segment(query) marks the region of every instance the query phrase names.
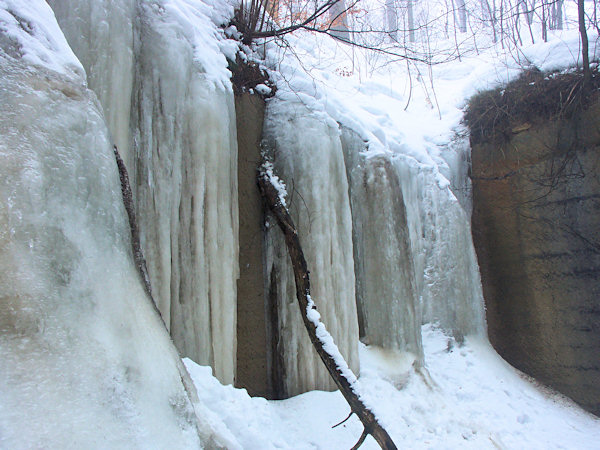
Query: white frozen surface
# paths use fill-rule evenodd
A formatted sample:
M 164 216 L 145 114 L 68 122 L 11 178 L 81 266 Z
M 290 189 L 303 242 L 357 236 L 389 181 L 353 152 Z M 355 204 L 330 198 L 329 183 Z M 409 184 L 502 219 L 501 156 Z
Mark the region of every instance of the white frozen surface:
M 368 402 L 375 405 L 379 420 L 384 425 L 399 448 L 424 449 L 438 448 L 447 449 L 575 449 L 596 450 L 600 441 L 600 419 L 585 412 L 568 400 L 548 390 L 538 388 L 500 358 L 485 341 L 477 338 L 467 338 L 463 346 L 434 326 L 426 325 L 422 329 L 426 368 L 417 373 L 401 353 L 361 345 L 361 391 Z M 186 364 L 197 387 L 201 401 L 211 406 L 245 449 L 348 449 L 357 441 L 363 427 L 355 416 L 339 427 L 331 428 L 348 416 L 349 408 L 339 392 L 312 391 L 280 402 L 249 397 L 245 390 L 220 385 L 207 368 L 186 360 Z M 378 450 L 378 446 L 370 436 L 361 448 Z
M 399 172 L 389 158 L 383 156 L 367 158 L 360 154 L 367 145 L 351 131 L 344 127 L 342 131 L 342 140 L 346 161 L 346 166 L 349 179 L 353 226 L 354 264 L 356 276 L 357 306 L 362 326 L 361 339 L 366 343 L 410 353 L 419 361 L 422 357 L 421 338 L 420 334 L 421 310 L 418 300 L 405 204 Z
M 235 374 L 236 342 L 236 281 L 238 276 L 237 147 L 232 87 L 224 88 L 196 57 L 196 34 L 191 30 L 184 30 L 180 22 L 181 17 L 167 9 L 163 11 L 153 2 L 141 6 L 144 26 L 140 29 L 140 43 L 134 88 L 137 105 L 132 116 L 134 150 L 138 156 L 135 170 L 137 179 L 136 204 L 141 231 L 141 238 L 158 306 L 180 352 L 198 362 L 213 366 L 220 381 L 231 383 Z
M 6 41 L 0 43 L 0 270 L 0 448 L 199 448 L 199 432 L 211 434 L 211 429 L 197 422 L 192 404 L 184 388 L 179 357 L 142 286 L 131 256 L 130 232 L 121 193 L 118 173 L 106 126 L 94 94 L 64 72 L 41 67 L 36 61 L 6 52 Z M 38 29 L 38 23 L 32 22 L 31 29 Z M 44 19 L 53 20 L 51 13 Z
M 118 146 L 128 168 L 135 200 L 142 247 L 146 258 L 155 300 L 180 352 L 200 363 L 212 365 L 221 382 L 232 382 L 235 373 L 237 248 L 237 148 L 233 97 L 225 55 L 232 55 L 238 44 L 224 39 L 224 32 L 217 27 L 232 15 L 232 7 L 226 2 L 207 2 L 196 0 L 155 0 L 139 3 L 133 0 L 50 0 L 70 42 L 86 68 L 90 87 L 98 93 L 114 141 Z
M 358 325 L 355 300 L 355 283 L 352 253 L 352 221 L 345 168 L 339 130 L 335 122 L 323 120 L 323 116 L 309 109 L 297 100 L 284 101 L 277 97 L 269 102 L 265 119 L 264 133 L 269 158 L 273 161 L 275 173 L 284 181 L 287 188 L 287 205 L 296 226 L 310 272 L 311 292 L 323 321 L 352 370 L 358 374 Z M 335 389 L 334 385 L 308 338 L 296 300 L 294 276 L 281 232 L 277 227 L 269 227 L 267 233 L 266 261 L 268 281 L 275 278 L 278 315 L 279 351 L 283 359 L 284 389 L 289 396 L 315 389 Z
M 269 179 L 270 184 L 275 188 L 278 194 L 279 200 L 284 207 L 287 207 L 286 202 L 287 192 L 285 184 L 278 176 L 274 174 L 273 169 L 273 164 L 269 161 L 265 161 L 261 167 L 261 169 Z
M 48 0 L 57 20 L 71 47 L 81 62 L 86 71 L 88 87 L 95 92 L 102 106 L 105 118 L 113 141 L 130 172 L 133 180 L 133 158 L 129 136 L 130 130 L 130 113 L 135 60 L 134 51 L 134 35 L 136 0 L 99 0 L 91 1 L 69 0 Z

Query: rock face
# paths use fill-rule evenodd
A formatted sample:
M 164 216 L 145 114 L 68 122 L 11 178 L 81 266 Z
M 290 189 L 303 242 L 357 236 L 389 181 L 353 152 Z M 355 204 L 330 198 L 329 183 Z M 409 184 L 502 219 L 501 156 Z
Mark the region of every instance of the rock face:
M 510 136 L 473 143 L 472 153 L 473 205 L 473 237 L 480 264 L 490 339 L 499 353 L 513 365 L 571 397 L 588 410 L 600 414 L 600 233 L 600 102 L 596 101 L 584 111 L 577 112 L 567 119 L 514 124 Z
M 235 96 L 237 138 L 238 142 L 238 169 L 239 227 L 239 259 L 240 275 L 237 285 L 237 314 L 240 319 L 237 323 L 237 336 L 238 344 L 237 359 L 236 386 L 246 388 L 250 395 L 258 395 L 270 398 L 274 397 L 273 387 L 274 383 L 269 373 L 270 368 L 268 343 L 273 340 L 267 338 L 270 330 L 265 303 L 265 286 L 263 273 L 264 245 L 264 235 L 263 230 L 264 214 L 261 199 L 256 180 L 257 169 L 261 161 L 260 146 L 265 108 L 264 99 L 246 92 Z

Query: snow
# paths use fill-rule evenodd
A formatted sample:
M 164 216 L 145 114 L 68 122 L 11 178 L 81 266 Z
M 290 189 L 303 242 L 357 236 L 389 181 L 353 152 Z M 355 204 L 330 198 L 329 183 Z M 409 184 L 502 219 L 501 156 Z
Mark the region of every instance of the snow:
M 273 164 L 269 161 L 265 161 L 261 167 L 261 169 L 264 173 L 269 179 L 271 185 L 276 189 L 280 203 L 285 207 L 287 207 L 286 202 L 287 192 L 285 184 L 278 176 L 274 174 L 273 169 Z
M 75 79 L 72 81 L 82 84 L 85 76 L 82 65 L 75 56 L 54 18 L 53 12 L 44 0 L 33 0 L 25 2 L 18 0 L 0 0 L 0 33 L 2 46 L 9 55 L 21 58 L 25 61 L 40 68 L 47 69 Z
M 422 331 L 426 367 L 417 370 L 401 353 L 360 346 L 361 367 L 360 388 L 365 401 L 376 406 L 378 418 L 399 448 L 429 449 L 433 448 L 448 449 L 466 448 L 479 449 L 558 449 L 573 448 L 590 450 L 600 448 L 600 419 L 583 411 L 566 398 L 536 384 L 502 360 L 484 339 L 468 337 L 462 346 L 435 325 L 427 324 Z M 349 407 L 339 392 L 312 391 L 283 401 L 268 401 L 262 398 L 251 398 L 245 390 L 221 385 L 211 376 L 209 368 L 198 366 L 190 360 L 184 361 L 197 387 L 200 399 L 221 417 L 231 433 L 247 449 L 293 448 L 298 449 L 348 449 L 357 441 L 362 431 L 362 425 L 355 415 L 335 429 L 331 427 L 341 421 L 349 414 Z M 369 436 L 362 448 L 377 449 L 379 445 Z
M 10 306 L 0 311 L 0 360 L 9 362 L 0 366 L 0 447 L 96 447 L 195 448 L 201 443 L 229 448 L 351 448 L 363 430 L 356 416 L 333 429 L 350 412 L 340 392 L 309 391 L 283 401 L 268 401 L 219 382 L 232 383 L 235 371 L 235 283 L 237 275 L 237 205 L 235 121 L 226 57 L 233 57 L 238 44 L 224 38 L 237 32 L 218 28 L 233 14 L 230 0 L 153 0 L 138 4 L 132 0 L 49 1 L 71 44 L 70 48 L 45 1 L 0 0 L 0 118 L 3 132 L 0 148 L 4 176 L 0 184 L 0 296 Z M 268 105 L 265 133 L 268 150 L 275 155 L 273 171 L 281 177 L 280 193 L 296 217 L 323 320 L 308 310 L 332 352 L 343 354 L 358 378 L 361 394 L 400 448 L 600 448 L 600 421 L 564 398 L 535 384 L 499 358 L 487 342 L 479 274 L 470 235 L 467 165 L 469 148 L 459 121 L 467 98 L 479 90 L 499 86 L 533 63 L 544 70 L 561 69 L 579 61 L 577 30 L 565 30 L 549 42 L 526 46 L 515 58 L 498 55 L 492 47 L 479 55 L 467 52 L 461 60 L 429 68 L 394 63 L 307 32 L 289 38 L 290 48 L 267 43 L 261 50 L 279 89 Z M 278 276 L 279 317 L 288 395 L 333 386 L 313 351 L 298 314 L 291 271 L 278 229 L 270 228 L 266 240 L 268 276 Z M 112 140 L 119 144 L 133 179 L 143 243 L 160 309 L 181 352 L 214 369 L 184 360 L 198 393 L 191 393 L 177 355 L 143 291 L 128 252 L 128 230 L 111 149 Z M 360 344 L 354 289 L 364 287 L 365 340 L 379 345 Z M 356 271 L 356 260 L 385 261 L 385 270 Z M 365 240 L 362 253 L 353 252 L 359 223 Z M 387 310 L 379 306 L 384 298 L 401 299 Z M 370 437 L 362 448 L 378 448 Z M 371 197 L 360 191 L 361 186 L 376 193 Z M 179 298 L 200 298 L 190 305 Z
M 306 315 L 308 319 L 315 327 L 316 336 L 322 344 L 324 350 L 334 361 L 341 374 L 349 383 L 354 391 L 358 394 L 358 389 L 356 385 L 357 379 L 353 372 L 350 369 L 331 335 L 327 330 L 326 327 L 321 320 L 321 316 L 317 309 L 315 303 L 309 295 L 306 310 Z

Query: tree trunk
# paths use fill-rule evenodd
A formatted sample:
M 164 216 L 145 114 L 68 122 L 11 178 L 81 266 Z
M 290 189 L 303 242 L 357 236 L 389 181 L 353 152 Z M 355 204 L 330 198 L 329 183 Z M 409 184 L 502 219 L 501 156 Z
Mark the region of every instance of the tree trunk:
M 393 41 L 397 41 L 398 37 L 398 16 L 396 7 L 395 0 L 386 0 L 385 5 L 386 25 L 386 30 L 390 37 Z
M 331 22 L 331 34 L 341 40 L 347 42 L 351 42 L 348 21 L 346 12 L 347 8 L 344 0 L 339 0 L 333 4 L 329 10 L 329 14 Z
M 591 79 L 591 73 L 589 63 L 589 47 L 587 33 L 585 23 L 584 0 L 578 0 L 578 10 L 579 30 L 581 38 L 582 48 L 582 59 L 584 79 L 584 88 L 588 86 Z
M 415 24 L 414 19 L 413 0 L 406 0 L 407 11 L 408 29 L 408 40 L 411 44 L 415 42 Z
M 113 148 L 120 179 L 123 201 L 127 214 L 130 227 L 132 252 L 137 269 L 143 283 L 146 292 L 151 299 L 154 306 L 158 312 L 156 304 L 153 299 L 151 285 L 146 263 L 141 247 L 139 231 L 135 214 L 132 191 L 130 186 L 128 173 L 124 163 L 120 155 L 116 145 Z
M 465 0 L 457 0 L 458 18 L 458 27 L 460 32 L 465 33 L 467 30 L 467 26 L 466 9 Z

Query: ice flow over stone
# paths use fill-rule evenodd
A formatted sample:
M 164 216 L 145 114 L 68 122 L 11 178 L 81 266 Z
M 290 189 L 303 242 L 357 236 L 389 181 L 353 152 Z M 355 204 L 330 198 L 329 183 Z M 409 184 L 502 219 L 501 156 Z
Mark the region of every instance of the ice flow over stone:
M 237 147 L 233 98 L 225 56 L 226 46 L 214 36 L 219 33 L 205 2 L 178 0 L 140 2 L 132 1 L 50 1 L 57 19 L 86 71 L 88 85 L 98 96 L 105 118 L 90 92 L 84 90 L 81 66 L 73 55 L 44 69 L 75 77 L 77 87 L 48 76 L 49 89 L 59 90 L 72 100 L 80 88 L 92 99 L 99 126 L 106 120 L 110 134 L 103 128 L 95 139 L 109 146 L 110 139 L 118 145 L 130 172 L 140 230 L 157 305 L 179 351 L 199 363 L 211 365 L 220 381 L 231 384 L 235 375 L 236 331 L 236 282 L 238 267 Z M 276 171 L 287 182 L 289 206 L 296 219 L 313 278 L 313 295 L 326 325 L 352 369 L 358 372 L 357 339 L 410 354 L 419 365 L 423 359 L 420 328 L 422 322 L 438 322 L 457 336 L 485 331 L 477 269 L 471 244 L 467 216 L 448 187 L 439 185 L 436 170 L 401 154 L 366 155 L 367 144 L 358 131 L 338 124 L 335 111 L 325 113 L 280 93 L 269 104 L 265 125 L 265 142 L 272 153 Z M 266 268 L 270 291 L 265 294 L 276 302 L 280 373 L 286 395 L 334 387 L 305 335 L 296 305 L 293 278 L 281 237 L 273 228 L 266 231 Z M 10 40 L 4 47 L 7 58 L 19 59 Z M 42 60 L 48 56 L 41 51 L 28 53 Z M 57 280 L 62 280 L 62 265 L 56 264 Z M 35 175 L 37 166 L 32 162 L 26 169 Z M 118 182 L 110 188 L 118 193 Z M 7 66 L 6 81 L 12 76 Z M 110 176 L 101 171 L 103 181 Z
M 157 305 L 180 353 L 201 364 L 211 365 L 220 381 L 232 384 L 235 373 L 236 332 L 236 280 L 238 275 L 237 150 L 233 97 L 226 60 L 213 35 L 217 29 L 208 16 L 210 7 L 199 2 L 177 1 L 138 2 L 133 0 L 104 1 L 51 0 L 57 19 L 74 50 L 86 69 L 90 88 L 97 92 L 105 112 L 114 141 L 118 145 L 130 175 L 143 248 Z

